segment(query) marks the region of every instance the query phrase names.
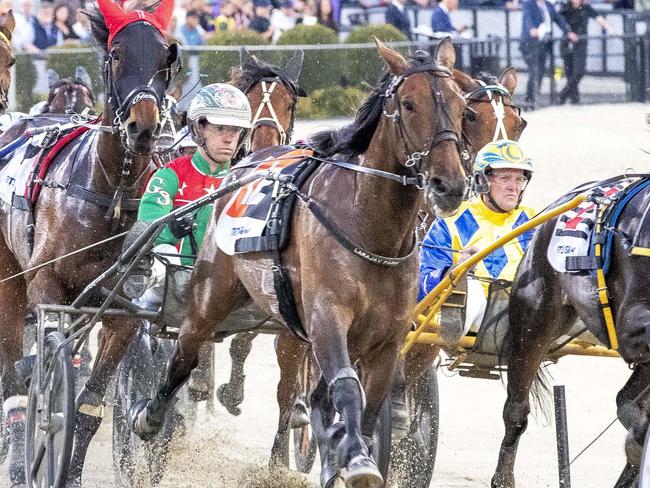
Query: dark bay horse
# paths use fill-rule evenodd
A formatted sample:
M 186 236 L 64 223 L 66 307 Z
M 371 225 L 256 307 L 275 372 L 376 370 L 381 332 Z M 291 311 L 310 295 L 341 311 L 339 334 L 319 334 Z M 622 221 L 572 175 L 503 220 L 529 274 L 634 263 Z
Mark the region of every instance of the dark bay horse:
M 456 55 L 449 39 L 441 41 L 432 64 L 424 65 L 408 61 L 379 42 L 377 48 L 389 71 L 360 109 L 354 123 L 341 130 L 324 133 L 314 139 L 315 153 L 329 163 L 322 163 L 304 185 L 310 204 L 322 207 L 327 219 L 335 220 L 340 233 L 358 244 L 359 254 L 348 253 L 305 204 L 297 204 L 292 220 L 291 237 L 282 257 L 284 272 L 291 277 L 297 310 L 322 375 L 312 397 L 312 423 L 318 439 L 322 462 L 321 484 L 330 488 L 341 471 L 349 488 L 375 488 L 384 483 L 363 437 L 372 435 L 380 407 L 387 396 L 407 329 L 406 320 L 416 298 L 417 255 L 414 238 L 418 211 L 425 201 L 442 216 L 456 211 L 465 193 L 465 175 L 460 162 L 460 133 L 465 101 L 451 74 Z M 166 379 L 155 398 L 134 403 L 130 414 L 134 430 L 145 439 L 160 429 L 171 400 L 195 367 L 200 346 L 232 311 L 253 300 L 267 313 L 280 319 L 276 294 L 268 291 L 272 260 L 267 252 L 231 257 L 217 247 L 215 238 L 216 220 L 214 216 L 200 252 L 189 289 L 187 316 L 183 323 L 176 349 L 169 363 Z M 225 203 L 219 201 L 213 215 L 218 216 Z M 332 425 L 336 411 L 342 422 Z M 363 386 L 353 366 L 357 364 Z M 420 183 L 403 185 L 404 181 Z
M 5 410 L 20 411 L 25 404 L 25 383 L 17 378 L 13 363 L 22 357 L 23 335 L 26 315 L 39 303 L 58 304 L 70 303 L 86 285 L 111 263 L 119 253 L 122 240 L 114 240 L 71 257 L 69 253 L 119 234 L 133 224 L 141 180 L 151 164 L 151 154 L 161 126 L 161 105 L 178 53 L 176 44 L 167 45 L 163 33 L 171 18 L 173 0 L 163 0 L 154 12 L 125 12 L 111 0 L 99 0 L 99 10 L 89 12 L 93 36 L 102 55 L 107 99 L 101 120 L 96 130 L 90 130 L 69 143 L 52 162 L 47 178 L 50 184 L 44 186 L 32 210 L 35 228 L 31 245 L 28 230 L 28 212 L 3 204 L 0 208 L 0 227 L 3 237 L 0 247 L 0 354 Z M 100 424 L 104 393 L 113 371 L 121 356 L 108 351 L 111 345 L 128 343 L 137 327 L 110 320 L 104 320 L 97 358 L 91 377 L 78 397 L 74 452 L 70 475 L 73 484 L 80 482 L 82 464 L 89 441 Z M 17 447 L 11 464 L 12 482 L 21 483 L 23 458 Z M 4 145 L 23 133 L 24 124 L 19 124 L 3 134 L 0 140 Z M 34 269 L 38 264 L 62 258 L 47 266 Z M 15 279 L 5 280 L 22 271 L 29 271 Z M 16 421 L 15 429 L 24 428 Z
M 519 440 L 526 428 L 530 407 L 529 393 L 536 382 L 537 372 L 551 345 L 558 337 L 566 334 L 577 319 L 581 319 L 589 330 L 604 344 L 611 346 L 610 337 L 605 328 L 596 278 L 587 271 L 572 273 L 557 272 L 548 261 L 547 254 L 557 219 L 553 219 L 538 228 L 518 269 L 510 296 L 509 313 L 509 328 L 512 335 L 512 348 L 507 363 L 508 370 L 507 397 L 503 412 L 505 431 L 492 484 L 493 488 L 511 488 L 515 486 L 514 465 Z M 628 463 L 616 485 L 617 488 L 636 486 L 641 445 L 647 428 L 650 409 L 650 357 L 648 329 L 650 325 L 650 304 L 648 300 L 648 256 L 634 255 L 633 248 L 641 249 L 650 247 L 650 222 L 647 217 L 650 206 L 650 187 L 646 186 L 633 196 L 623 209 L 614 228 L 606 227 L 604 234 L 612 240 L 609 271 L 606 277 L 606 292 L 613 316 L 619 353 L 632 369 L 631 377 L 617 395 L 618 418 L 630 433 L 626 443 Z M 612 185 L 622 181 L 622 177 L 607 183 Z
M 82 66 L 78 66 L 75 70 L 74 78 L 61 78 L 60 75 L 53 70 L 48 70 L 48 85 L 50 92 L 45 106 L 42 113 L 50 113 L 54 114 L 63 113 L 74 113 L 81 114 L 87 107 L 90 113 L 94 113 L 95 101 L 95 96 L 92 87 L 92 82 L 87 72 Z

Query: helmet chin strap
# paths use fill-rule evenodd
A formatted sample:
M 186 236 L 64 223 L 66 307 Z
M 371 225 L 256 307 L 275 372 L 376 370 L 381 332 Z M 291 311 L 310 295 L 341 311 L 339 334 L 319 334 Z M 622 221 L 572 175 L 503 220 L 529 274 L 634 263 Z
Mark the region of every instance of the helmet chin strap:
M 487 192 L 489 193 L 483 195 L 487 197 L 487 199 L 491 206 L 497 210 L 497 212 L 502 213 L 508 213 L 510 212 L 506 210 L 501 207 L 494 199 L 491 194 L 491 192 Z M 514 209 L 518 208 L 520 202 L 522 197 L 523 192 L 520 193 L 518 204 Z

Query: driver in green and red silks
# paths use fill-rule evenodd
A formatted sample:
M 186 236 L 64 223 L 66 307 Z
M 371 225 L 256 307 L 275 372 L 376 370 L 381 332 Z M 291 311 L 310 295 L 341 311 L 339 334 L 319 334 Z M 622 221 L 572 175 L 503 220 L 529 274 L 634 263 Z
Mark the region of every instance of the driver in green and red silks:
M 198 147 L 194 154 L 179 157 L 155 172 L 149 181 L 139 207 L 138 219 L 125 240 L 125 247 L 133 242 L 150 223 L 178 208 L 216 190 L 229 170 L 233 156 L 245 141 L 251 126 L 251 110 L 247 97 L 238 89 L 228 84 L 216 83 L 202 88 L 191 101 L 187 115 L 189 134 Z M 174 222 L 165 227 L 155 241 L 154 254 L 162 255 L 172 264 L 192 265 L 203 240 L 212 211 L 213 205 L 206 205 L 199 210 L 194 218 L 185 218 Z M 150 277 L 138 286 L 137 279 L 130 281 L 131 292 L 125 292 L 131 298 L 139 298 L 138 304 L 149 309 L 157 309 L 163 300 L 166 266 L 159 260 L 154 258 Z

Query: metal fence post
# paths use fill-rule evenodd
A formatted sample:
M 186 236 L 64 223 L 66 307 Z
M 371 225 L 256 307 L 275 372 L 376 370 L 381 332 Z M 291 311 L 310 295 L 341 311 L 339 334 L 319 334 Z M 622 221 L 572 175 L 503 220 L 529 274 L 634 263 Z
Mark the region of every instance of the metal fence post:
M 506 23 L 505 27 L 506 45 L 506 66 L 508 67 L 512 66 L 511 47 L 511 39 L 510 16 L 510 12 L 507 8 L 505 11 Z
M 564 385 L 557 385 L 553 387 L 554 393 L 555 420 L 556 426 L 556 439 L 558 460 L 559 482 L 559 488 L 571 488 L 570 473 L 569 444 L 568 437 L 568 430 L 566 414 L 566 402 L 565 389 Z

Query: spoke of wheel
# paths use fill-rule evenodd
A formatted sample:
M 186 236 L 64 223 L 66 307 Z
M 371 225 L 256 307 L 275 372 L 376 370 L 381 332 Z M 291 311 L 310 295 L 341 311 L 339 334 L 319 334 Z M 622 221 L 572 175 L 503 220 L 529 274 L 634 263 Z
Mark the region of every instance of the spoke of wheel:
M 36 455 L 35 455 L 33 464 L 30 468 L 31 470 L 32 478 L 37 480 L 40 472 L 43 460 L 46 450 L 45 446 L 41 442 L 36 451 Z
M 47 445 L 48 443 L 47 452 L 48 460 L 47 464 L 48 486 L 49 487 L 53 486 L 54 482 L 55 474 L 55 462 L 56 462 L 54 454 L 54 440 L 52 435 L 47 435 Z

